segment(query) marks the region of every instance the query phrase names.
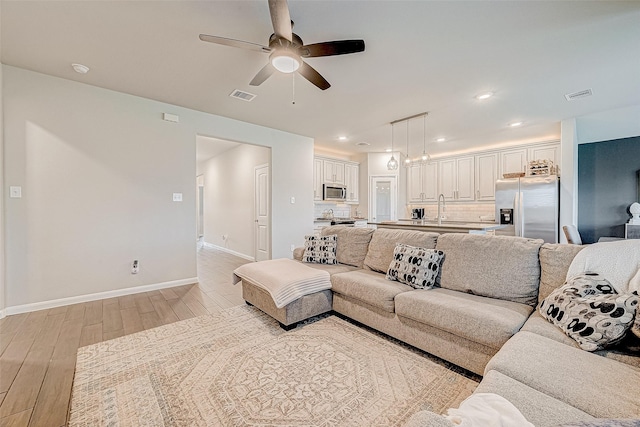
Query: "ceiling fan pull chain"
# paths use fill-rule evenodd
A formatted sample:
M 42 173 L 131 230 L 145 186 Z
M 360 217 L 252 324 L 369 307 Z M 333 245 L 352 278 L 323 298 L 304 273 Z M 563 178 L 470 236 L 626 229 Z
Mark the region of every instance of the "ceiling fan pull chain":
M 295 73 L 291 73 L 292 77 L 292 105 L 295 105 Z

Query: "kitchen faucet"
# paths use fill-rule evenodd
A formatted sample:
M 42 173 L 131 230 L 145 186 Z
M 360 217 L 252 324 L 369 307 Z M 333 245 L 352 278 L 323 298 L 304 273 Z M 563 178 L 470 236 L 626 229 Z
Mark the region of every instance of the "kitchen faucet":
M 446 208 L 446 204 L 444 195 L 441 192 L 438 197 L 438 205 L 437 222 L 439 227 L 441 224 L 441 206 L 442 208 L 442 213 L 444 213 Z

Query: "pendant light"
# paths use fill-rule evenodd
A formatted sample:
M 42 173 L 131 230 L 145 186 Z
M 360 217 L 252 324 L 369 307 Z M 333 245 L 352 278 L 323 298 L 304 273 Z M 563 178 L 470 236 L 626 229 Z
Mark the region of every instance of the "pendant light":
M 409 157 L 409 122 L 407 119 L 406 124 L 407 124 L 406 129 L 406 153 L 405 166 L 408 167 L 411 165 L 411 161 Z
M 390 170 L 397 170 L 398 168 L 398 163 L 393 154 L 394 134 L 394 123 L 391 123 L 392 127 L 391 152 L 391 157 L 387 164 L 387 169 Z
M 431 161 L 431 156 L 427 153 L 426 148 L 426 118 L 428 114 L 429 113 L 425 113 L 423 117 L 423 146 L 422 161 L 428 163 Z

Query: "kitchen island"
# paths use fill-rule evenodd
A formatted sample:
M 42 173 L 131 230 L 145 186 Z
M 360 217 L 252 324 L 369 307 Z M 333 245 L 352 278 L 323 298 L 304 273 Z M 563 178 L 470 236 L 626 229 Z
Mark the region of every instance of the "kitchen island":
M 378 228 L 403 229 L 444 233 L 462 233 L 485 234 L 491 234 L 498 230 L 507 226 L 494 223 L 485 222 L 466 222 L 442 221 L 440 225 L 434 220 L 401 220 L 394 221 L 369 222 L 370 225 L 374 225 Z

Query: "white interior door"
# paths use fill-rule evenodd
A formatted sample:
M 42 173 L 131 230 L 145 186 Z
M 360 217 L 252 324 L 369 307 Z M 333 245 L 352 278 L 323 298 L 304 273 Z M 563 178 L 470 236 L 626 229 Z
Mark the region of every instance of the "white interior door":
M 371 212 L 371 218 L 373 222 L 392 221 L 397 220 L 397 176 L 371 176 L 370 197 L 370 205 L 369 212 Z
M 254 188 L 255 210 L 255 261 L 269 260 L 271 256 L 270 249 L 271 245 L 270 238 L 270 190 L 269 165 L 264 164 L 255 168 L 255 184 Z

